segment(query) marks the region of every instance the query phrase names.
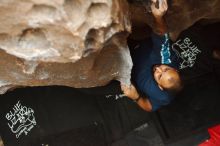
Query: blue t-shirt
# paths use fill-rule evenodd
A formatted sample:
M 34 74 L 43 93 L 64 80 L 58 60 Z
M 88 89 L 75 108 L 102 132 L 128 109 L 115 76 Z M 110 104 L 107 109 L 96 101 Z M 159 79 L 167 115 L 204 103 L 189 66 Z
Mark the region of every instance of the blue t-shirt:
M 161 107 L 161 106 L 169 104 L 173 97 L 172 95 L 165 91 L 160 89 L 154 79 L 152 69 L 154 65 L 159 64 L 166 64 L 172 67 L 177 68 L 177 62 L 176 60 L 177 58 L 175 54 L 170 48 L 170 42 L 168 34 L 163 35 L 165 36 L 161 36 L 154 34 L 153 33 L 151 39 L 141 42 L 138 48 L 136 48 L 134 53 L 133 60 L 134 65 L 133 72 L 133 78 L 139 90 L 145 94 L 149 99 L 152 105 L 152 111 L 154 111 Z

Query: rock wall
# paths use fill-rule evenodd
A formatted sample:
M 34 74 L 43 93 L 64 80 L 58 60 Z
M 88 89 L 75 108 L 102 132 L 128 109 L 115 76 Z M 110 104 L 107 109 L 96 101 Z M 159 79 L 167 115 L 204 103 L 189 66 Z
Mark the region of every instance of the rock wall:
M 133 28 L 131 38 L 140 39 L 149 36 L 149 26 L 154 27 L 153 19 L 150 13 L 141 5 L 135 3 L 142 0 L 128 0 L 130 5 L 124 0 L 24 0 L 1 0 L 0 5 L 0 94 L 4 93 L 8 90 L 16 87 L 25 86 L 63 85 L 74 87 L 91 87 L 105 85 L 111 80 L 116 79 L 128 84 L 130 80 L 130 74 L 132 66 L 132 62 L 127 45 L 126 40 L 131 30 L 131 26 L 130 22 L 132 22 Z M 169 0 L 169 9 L 166 16 L 169 29 L 174 39 L 180 32 L 188 27 L 201 18 L 212 19 L 220 19 L 220 0 L 204 0 L 200 1 L 196 0 Z
M 132 63 L 127 45 L 126 40 L 131 28 L 128 11 L 128 5 L 126 0 L 36 0 L 4 0 L 0 2 L 0 90 L 0 94 L 4 93 L 9 89 L 21 86 L 33 86 L 56 85 L 62 85 L 74 87 L 89 87 L 105 85 L 112 79 L 116 79 L 129 84 Z
M 165 17 L 167 21 L 168 27 L 174 39 L 178 36 L 180 32 L 187 28 L 197 21 L 201 19 L 205 19 L 209 20 L 205 22 L 219 21 L 220 19 L 220 0 L 168 0 L 168 2 L 169 6 L 168 11 Z M 148 24 L 150 27 L 154 27 L 153 19 L 151 13 L 148 12 L 149 8 L 147 11 L 142 2 L 143 1 L 147 2 L 151 0 L 127 0 L 130 2 L 131 20 L 132 18 L 133 30 L 134 32 L 132 38 L 136 38 L 141 39 L 141 38 L 149 36 L 146 32 L 148 32 L 148 30 L 146 29 Z

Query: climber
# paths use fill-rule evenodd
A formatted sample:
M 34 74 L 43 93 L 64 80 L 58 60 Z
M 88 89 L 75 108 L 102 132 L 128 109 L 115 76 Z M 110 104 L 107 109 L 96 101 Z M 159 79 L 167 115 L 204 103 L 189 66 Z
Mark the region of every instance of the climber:
M 133 77 L 136 87 L 132 84 L 131 86 L 121 85 L 122 90 L 126 96 L 136 101 L 138 105 L 142 108 L 147 111 L 155 111 L 163 105 L 167 105 L 173 98 L 172 94 L 178 92 L 182 87 L 180 76 L 178 72 L 174 54 L 170 51 L 170 47 L 169 38 L 167 31 L 167 27 L 165 21 L 163 17 L 167 10 L 168 6 L 166 0 L 162 0 L 158 1 L 160 6 L 156 9 L 157 0 L 152 0 L 151 9 L 152 13 L 154 17 L 156 28 L 153 33 L 150 41 L 148 40 L 141 43 L 139 47 L 135 49 L 135 53 L 131 53 L 134 55 L 133 58 L 134 65 L 132 77 Z M 142 98 L 141 92 L 148 98 Z M 141 91 L 137 93 L 136 86 L 140 90 Z
M 191 80 L 193 78 L 198 77 L 212 70 L 212 65 L 210 57 L 206 57 L 213 54 L 215 58 L 219 58 L 219 51 L 214 50 L 209 48 L 215 48 L 218 46 L 208 45 L 211 43 L 205 43 L 210 41 L 217 42 L 220 37 L 218 31 L 212 33 L 217 33 L 213 39 L 209 41 L 205 41 L 212 37 L 205 38 L 201 36 L 207 36 L 206 32 L 200 32 L 205 28 L 196 25 L 182 32 L 177 40 L 172 44 L 167 31 L 167 26 L 163 17 L 167 10 L 168 6 L 166 0 L 158 0 L 159 6 L 160 7 L 156 8 L 157 0 L 152 0 L 151 9 L 155 22 L 156 29 L 153 31 L 151 39 L 146 40 L 142 42 L 136 47 L 131 49 L 131 52 L 134 65 L 132 73 L 132 81 L 135 83 L 129 86 L 121 84 L 121 88 L 125 95 L 129 98 L 133 100 L 143 109 L 147 111 L 154 111 L 165 105 L 169 104 L 174 98 L 176 93 L 178 93 L 183 87 L 182 79 L 184 83 Z

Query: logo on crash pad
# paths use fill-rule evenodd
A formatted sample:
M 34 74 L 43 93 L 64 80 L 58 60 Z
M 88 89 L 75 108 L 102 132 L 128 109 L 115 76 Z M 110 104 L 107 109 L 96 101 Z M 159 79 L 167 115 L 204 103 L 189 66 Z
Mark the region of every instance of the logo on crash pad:
M 20 101 L 18 101 L 14 106 L 12 110 L 7 113 L 6 116 L 5 116 L 8 121 L 8 123 L 7 123 L 12 132 L 16 135 L 16 138 L 18 138 L 23 134 L 28 135 L 29 131 L 30 133 L 31 129 L 33 129 L 36 124 L 36 121 L 34 115 L 34 110 L 31 108 L 21 105 Z

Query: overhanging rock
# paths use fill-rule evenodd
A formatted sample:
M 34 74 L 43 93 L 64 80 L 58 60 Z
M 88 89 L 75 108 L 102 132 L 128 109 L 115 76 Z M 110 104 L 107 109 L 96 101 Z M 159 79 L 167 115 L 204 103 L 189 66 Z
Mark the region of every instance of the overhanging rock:
M 57 85 L 62 85 L 74 87 L 89 87 L 105 85 L 112 79 L 116 79 L 126 83 L 130 82 L 130 72 L 132 67 L 132 63 L 126 41 L 126 39 L 130 31 L 130 23 L 128 11 L 128 5 L 126 0 L 37 0 L 5 0 L 0 2 L 0 92 L 2 94 L 11 88 L 21 86 L 34 86 Z
M 154 27 L 153 19 L 151 13 L 147 13 L 143 6 L 137 6 L 134 2 L 142 0 L 129 0 L 130 7 L 126 0 L 31 0 L 2 0 L 0 3 L 0 91 L 1 95 L 11 88 L 22 86 L 32 86 L 63 85 L 73 87 L 91 87 L 105 85 L 111 80 L 116 79 L 128 84 L 130 81 L 130 76 L 132 63 L 128 47 L 126 41 L 127 37 L 131 30 L 130 17 L 134 29 L 132 31 L 140 30 L 138 33 L 132 33 L 133 37 L 140 39 L 149 35 L 142 30 L 148 25 Z M 220 16 L 220 0 L 202 0 L 204 1 L 192 0 L 188 1 L 182 0 L 168 0 L 169 4 L 169 8 L 166 17 L 169 29 L 174 39 L 183 30 L 190 26 L 198 20 L 203 18 L 219 20 Z

